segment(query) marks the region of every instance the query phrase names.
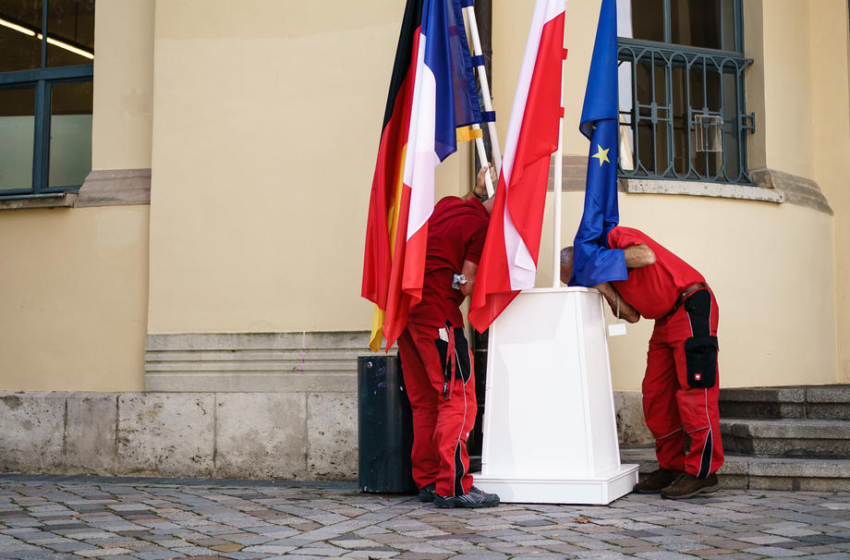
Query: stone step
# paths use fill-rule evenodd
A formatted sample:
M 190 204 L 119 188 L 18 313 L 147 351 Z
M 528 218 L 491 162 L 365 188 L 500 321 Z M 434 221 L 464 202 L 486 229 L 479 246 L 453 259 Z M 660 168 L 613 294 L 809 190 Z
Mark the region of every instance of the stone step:
M 806 419 L 745 419 L 721 418 L 720 429 L 724 450 L 730 453 L 771 457 L 810 457 L 850 459 L 850 421 Z
M 837 384 L 836 385 L 808 386 L 770 387 L 721 389 L 719 397 L 720 413 L 721 417 L 738 418 L 797 418 L 850 420 L 850 385 Z
M 717 473 L 724 488 L 793 491 L 828 492 L 850 492 L 850 459 L 818 459 L 754 457 L 727 453 L 724 464 Z M 641 477 L 656 470 L 658 466 L 653 448 L 624 448 L 620 450 L 621 460 L 624 464 L 639 464 Z

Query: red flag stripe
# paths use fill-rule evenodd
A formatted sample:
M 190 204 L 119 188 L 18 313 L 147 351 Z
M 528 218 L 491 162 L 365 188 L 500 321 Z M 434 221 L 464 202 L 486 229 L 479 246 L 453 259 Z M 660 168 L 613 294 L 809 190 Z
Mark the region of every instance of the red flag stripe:
M 539 251 L 550 157 L 557 148 L 561 106 L 561 81 L 563 65 L 564 0 L 538 0 L 510 124 L 503 169 L 471 302 L 469 321 L 482 333 L 515 297 L 521 290 L 533 287 Z

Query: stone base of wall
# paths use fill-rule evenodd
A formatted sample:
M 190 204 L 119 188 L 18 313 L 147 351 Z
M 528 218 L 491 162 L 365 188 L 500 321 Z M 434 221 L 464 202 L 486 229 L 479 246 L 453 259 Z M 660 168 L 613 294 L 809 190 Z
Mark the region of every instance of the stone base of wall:
M 0 472 L 186 477 L 218 477 L 312 480 L 354 480 L 357 474 L 357 409 L 355 393 L 86 393 L 35 392 L 14 393 L 2 392 L 0 396 Z
M 357 392 L 281 393 L 162 393 L 0 392 L 0 472 L 144 476 L 281 479 L 296 480 L 356 480 L 358 470 Z M 643 422 L 639 393 L 615 392 L 620 443 L 627 447 L 653 443 Z
M 642 394 L 638 392 L 614 391 L 614 400 L 619 444 L 624 447 L 635 447 L 654 446 L 655 440 L 645 423 L 642 405 Z

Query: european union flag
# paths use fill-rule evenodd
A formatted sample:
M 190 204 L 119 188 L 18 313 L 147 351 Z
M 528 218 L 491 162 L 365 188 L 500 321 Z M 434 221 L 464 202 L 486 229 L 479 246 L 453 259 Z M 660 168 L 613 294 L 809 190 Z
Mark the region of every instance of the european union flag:
M 482 122 L 482 118 L 475 85 L 474 70 L 466 34 L 460 0 L 426 0 L 423 11 L 422 35 L 426 38 L 424 60 L 425 64 L 434 74 L 436 83 L 435 150 L 440 160 L 444 160 L 457 150 L 457 128 Z
M 601 10 L 579 130 L 590 140 L 584 211 L 574 242 L 574 270 L 570 285 L 593 286 L 606 281 L 627 279 L 627 270 L 622 250 L 610 250 L 607 242 L 608 232 L 619 223 L 617 182 L 618 166 L 618 109 L 616 0 L 603 0 Z

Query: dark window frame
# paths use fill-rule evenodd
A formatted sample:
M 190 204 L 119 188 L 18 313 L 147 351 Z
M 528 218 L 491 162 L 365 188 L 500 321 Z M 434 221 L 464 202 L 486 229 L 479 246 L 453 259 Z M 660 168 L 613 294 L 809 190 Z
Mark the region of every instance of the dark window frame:
M 746 114 L 745 70 L 754 61 L 743 56 L 743 17 L 742 0 L 733 0 L 734 39 L 735 51 L 719 50 L 672 44 L 672 0 L 663 0 L 664 42 L 618 37 L 618 63 L 631 65 L 631 110 L 621 112 L 621 129 L 628 129 L 633 146 L 633 169 L 623 169 L 621 154 L 619 176 L 624 178 L 708 182 L 715 183 L 753 185 L 747 165 L 747 133 L 755 133 L 755 114 Z M 693 132 L 698 118 L 709 118 L 721 116 L 722 163 L 712 172 L 708 152 L 704 152 L 704 170 L 696 169 L 693 158 L 695 153 Z M 677 164 L 674 137 L 677 130 L 674 103 L 673 76 L 677 71 L 684 79 L 676 84 L 682 84 L 684 113 L 678 124 L 679 135 L 684 137 L 684 152 L 688 155 Z M 638 67 L 651 72 L 651 103 L 640 103 L 638 97 Z M 691 77 L 694 72 L 701 73 L 703 107 L 692 107 Z M 720 101 L 719 110 L 709 110 L 707 100 L 709 75 L 715 76 L 719 83 L 717 96 Z M 651 129 L 651 162 L 642 159 L 639 126 Z M 729 119 L 725 100 L 727 81 L 732 79 L 735 96 L 734 119 Z M 737 139 L 736 146 L 727 148 L 727 135 Z M 736 169 L 726 168 L 733 155 Z M 723 38 L 724 18 L 720 18 L 720 31 Z M 664 91 L 656 91 L 658 81 L 663 85 Z M 665 161 L 659 161 L 659 150 L 663 153 Z M 681 135 L 683 126 L 687 126 L 687 134 Z
M 93 83 L 94 64 L 51 67 L 47 66 L 49 0 L 42 0 L 41 46 L 40 69 L 0 72 L 0 91 L 14 89 L 35 88 L 33 165 L 32 184 L 30 189 L 9 189 L 0 191 L 0 199 L 54 197 L 58 194 L 78 191 L 82 185 L 73 185 L 49 187 L 51 112 L 51 94 L 53 85 L 85 83 Z

